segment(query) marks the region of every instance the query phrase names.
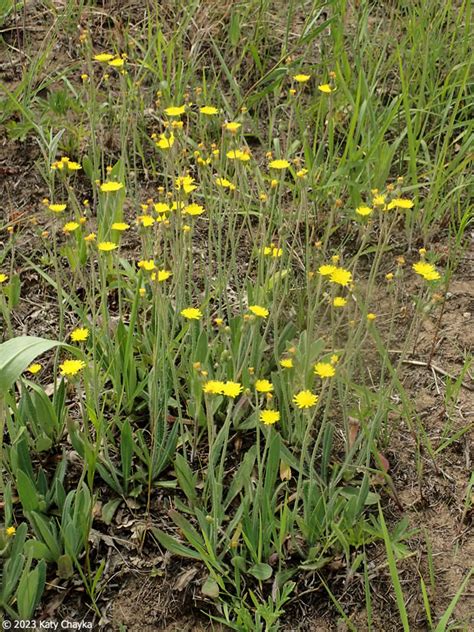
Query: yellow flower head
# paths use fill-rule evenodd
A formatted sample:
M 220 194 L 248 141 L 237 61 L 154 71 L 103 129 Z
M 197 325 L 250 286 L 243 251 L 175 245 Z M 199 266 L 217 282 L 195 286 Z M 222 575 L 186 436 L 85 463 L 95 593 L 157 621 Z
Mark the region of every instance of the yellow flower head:
M 105 252 L 109 252 L 114 250 L 118 248 L 118 245 L 114 243 L 109 241 L 104 241 L 106 242 L 99 242 L 97 247 L 99 251 Z
M 255 383 L 255 388 L 257 392 L 266 393 L 273 392 L 274 388 L 272 384 L 269 380 L 265 379 L 260 379 L 262 380 L 257 380 Z
M 210 116 L 215 115 L 219 113 L 219 111 L 216 107 L 210 106 L 204 106 L 200 108 L 200 113 L 206 115 Z
M 290 167 L 290 163 L 287 160 L 283 159 L 274 159 L 276 160 L 272 160 L 269 164 L 269 167 L 273 169 L 280 170 Z
M 384 206 L 385 204 L 385 195 L 381 194 L 376 194 L 378 195 L 375 195 L 372 202 L 374 206 Z
M 137 217 L 137 223 L 141 224 L 144 227 L 148 227 L 152 226 L 155 222 L 155 220 L 152 216 L 148 215 L 142 215 Z
M 228 122 L 224 124 L 224 128 L 228 131 L 233 134 L 235 134 L 241 126 L 241 123 L 235 122 Z
M 86 366 L 85 362 L 81 360 L 67 360 L 59 365 L 61 375 L 66 376 L 73 376 L 75 375 Z
M 367 314 L 367 320 L 370 321 L 374 321 L 377 317 L 378 316 L 374 313 L 371 312 Z
M 290 358 L 282 358 L 280 361 L 280 366 L 283 368 L 288 368 L 286 369 L 293 368 L 293 365 L 294 367 L 293 360 Z
M 395 198 L 388 204 L 387 209 L 390 210 L 395 208 L 404 209 L 410 209 L 414 206 L 414 202 L 411 200 L 403 198 Z
M 113 59 L 109 61 L 108 60 L 108 65 L 112 67 L 119 68 L 123 67 L 125 60 L 121 57 L 117 57 Z
M 39 363 L 34 363 L 27 367 L 26 371 L 30 373 L 32 375 L 34 375 L 40 372 L 42 368 L 42 365 Z
M 265 425 L 272 425 L 280 421 L 280 415 L 279 411 L 276 411 L 271 409 L 267 409 L 260 412 L 260 421 Z
M 431 264 L 423 260 L 414 263 L 412 267 L 414 271 L 428 281 L 434 281 L 440 279 L 440 275 L 433 264 Z
M 326 264 L 319 267 L 318 272 L 321 276 L 329 276 L 337 269 L 336 266 L 330 264 Z
M 333 88 L 328 84 L 321 84 L 319 85 L 318 86 L 318 90 L 323 93 L 328 94 L 332 93 L 333 92 Z
M 89 330 L 86 328 L 77 328 L 71 332 L 70 336 L 72 341 L 75 342 L 81 342 L 86 341 L 89 335 Z
M 293 78 L 297 83 L 305 83 L 309 81 L 311 77 L 311 75 L 301 74 L 296 74 L 298 75 L 294 75 Z
M 249 305 L 249 310 L 256 316 L 262 318 L 267 318 L 269 314 L 269 313 L 268 309 L 258 305 L 251 305 L 250 307 Z
M 192 308 L 187 308 L 183 309 L 180 313 L 184 318 L 191 320 L 198 320 L 202 317 L 202 313 L 199 309 L 190 307 Z
M 74 221 L 70 221 L 72 222 L 67 222 L 63 227 L 63 232 L 65 233 L 74 232 L 78 227 L 79 229 L 79 223 L 78 223 Z
M 315 405 L 318 400 L 318 396 L 308 390 L 302 390 L 293 397 L 293 403 L 300 409 L 304 409 L 309 408 Z
M 96 234 L 92 232 L 93 233 L 91 233 L 84 237 L 84 241 L 87 242 L 91 242 L 95 240 L 96 238 Z
M 221 187 L 223 188 L 227 188 L 230 190 L 234 190 L 237 188 L 236 187 L 233 183 L 228 180 L 224 178 L 216 178 L 216 184 Z
M 359 215 L 362 216 L 366 216 L 370 215 L 373 211 L 373 209 L 367 206 L 363 205 L 356 208 L 355 212 Z
M 167 116 L 174 117 L 178 117 L 184 114 L 185 112 L 185 105 L 181 105 L 183 106 L 171 106 L 167 107 L 164 111 Z
M 314 370 L 315 374 L 322 378 L 332 378 L 335 374 L 335 370 L 331 363 L 324 362 L 320 362 L 314 365 Z
M 12 537 L 14 536 L 16 532 L 16 528 L 13 526 L 9 526 L 11 527 L 6 528 L 5 532 L 7 536 L 8 537 Z
M 340 308 L 344 307 L 347 303 L 347 299 L 343 297 L 339 296 L 335 296 L 333 300 L 333 306 L 339 308 Z
M 124 222 L 116 222 L 111 225 L 112 230 L 121 231 L 125 231 L 129 229 L 130 227 L 130 225 Z
M 5 273 L 0 273 L 0 284 L 3 283 L 5 283 L 8 279 L 9 278 L 8 275 L 4 274 Z
M 155 144 L 158 148 L 166 150 L 171 148 L 172 147 L 173 147 L 175 141 L 175 137 L 173 133 L 172 134 L 171 132 L 169 136 L 166 136 L 166 134 L 162 133 L 159 135 L 159 139 Z
M 201 206 L 195 203 L 192 204 L 188 205 L 183 208 L 183 212 L 184 214 L 188 214 L 192 216 L 197 216 L 203 214 L 206 210 Z
M 161 214 L 171 211 L 170 206 L 166 203 L 162 202 L 158 202 L 153 205 L 155 212 Z
M 234 399 L 236 397 L 243 391 L 243 387 L 240 383 L 232 381 L 226 381 L 223 385 L 222 394 Z
M 65 204 L 49 204 L 48 207 L 48 209 L 56 213 L 58 213 L 63 212 L 66 208 L 67 205 Z
M 111 182 L 106 182 L 101 184 L 100 186 L 100 190 L 105 193 L 110 192 L 114 192 L 118 191 L 124 187 L 124 184 L 120 182 L 110 181 Z
M 330 277 L 330 281 L 334 283 L 338 284 L 342 286 L 348 286 L 352 281 L 352 276 L 351 272 L 343 268 L 337 268 L 331 272 Z
M 171 275 L 172 277 L 172 272 L 164 269 L 156 272 L 153 272 L 151 276 L 152 281 L 163 282 L 170 278 Z
M 114 57 L 115 56 L 109 53 L 101 53 L 94 56 L 93 59 L 100 62 L 107 62 L 111 61 Z
M 156 269 L 156 265 L 154 261 L 152 259 L 148 260 L 140 260 L 137 264 L 139 268 L 144 270 L 147 271 L 151 271 Z
M 245 162 L 250 160 L 250 155 L 248 152 L 238 149 L 234 150 L 231 150 L 226 153 L 227 158 L 231 160 L 239 160 Z
M 224 388 L 224 382 L 215 380 L 210 380 L 206 382 L 205 382 L 203 386 L 203 389 L 204 393 L 209 394 L 223 394 Z

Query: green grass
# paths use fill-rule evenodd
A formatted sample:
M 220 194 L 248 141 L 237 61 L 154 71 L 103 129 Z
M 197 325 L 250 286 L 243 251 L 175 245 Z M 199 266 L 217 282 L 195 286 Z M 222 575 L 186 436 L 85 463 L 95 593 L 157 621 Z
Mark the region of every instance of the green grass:
M 0 554 L 4 559 L 0 606 L 9 618 L 33 618 L 47 578 L 82 582 L 92 610 L 100 617 L 104 567 L 88 537 L 96 519 L 108 527 L 123 501 L 132 499 L 148 527 L 140 542 L 199 564 L 207 615 L 234 630 L 276 630 L 298 597 L 298 586 L 309 573 L 318 573 L 330 608 L 356 630 L 324 571 L 336 559 L 364 585 L 367 629 L 375 629 L 369 567 L 372 548 L 383 545 L 394 599 L 404 631 L 411 628 L 399 574 L 413 532 L 405 520 L 389 523 L 383 509 L 397 494 L 386 456 L 398 427 L 406 423 L 417 450 L 415 467 L 421 481 L 425 454 L 433 461 L 471 428 L 455 426 L 455 407 L 472 361 L 464 357 L 461 372 L 443 384 L 448 425 L 434 445 L 401 378 L 402 365 L 415 349 L 424 317 L 440 318 L 443 298 L 464 256 L 472 214 L 472 96 L 469 2 L 360 2 L 357 10 L 347 1 L 288 3 L 250 0 L 225 8 L 199 1 L 140 7 L 140 18 L 110 15 L 111 29 L 77 31 L 75 24 L 92 24 L 96 3 L 67 3 L 63 10 L 42 2 L 53 29 L 39 46 L 29 48 L 25 32 L 25 70 L 17 86 L 0 83 L 1 122 L 12 142 L 33 138 L 40 151 L 30 168 L 42 176 L 45 200 L 35 200 L 35 223 L 0 221 L 5 247 L 0 256 L 0 321 L 7 346 L 0 346 L 2 492 L 6 526 L 0 533 Z M 56 327 L 45 334 L 62 345 L 41 356 L 39 373 L 28 369 L 38 354 L 30 339 L 21 338 L 16 315 L 31 290 L 23 279 L 27 272 L 41 280 L 36 295 L 54 315 Z M 444 613 L 430 603 L 429 591 L 434 589 L 433 554 L 429 554 L 429 582 L 421 576 L 419 588 L 430 630 L 446 630 L 471 577 L 467 576 Z M 66 449 L 75 451 L 80 466 L 71 474 L 64 453 L 54 467 L 37 465 Z M 158 517 L 155 502 L 160 489 L 173 509 Z M 299 409 L 294 397 L 303 390 L 315 395 L 307 409 Z M 404 326 L 397 316 L 407 302 L 415 306 Z M 427 279 L 412 269 L 415 262 L 429 263 Z M 122 66 L 93 59 L 109 51 Z M 123 184 L 117 191 L 102 191 L 104 181 Z M 168 114 L 165 108 L 184 105 L 181 115 Z M 61 56 L 68 32 L 75 44 Z M 204 105 L 217 107 L 216 115 L 201 114 Z M 302 72 L 311 76 L 306 84 L 292 78 Z M 224 125 L 231 120 L 242 125 L 232 133 Z M 104 504 L 100 519 L 92 511 L 98 501 Z M 70 335 L 79 328 L 86 331 L 81 341 Z M 270 166 L 274 159 L 285 160 L 282 170 Z M 437 239 L 446 246 L 446 254 L 432 245 Z M 65 360 L 79 362 L 70 373 Z M 416 360 L 432 363 L 430 352 Z M 198 309 L 191 319 L 182 310 Z M 470 510 L 469 485 L 464 510 Z

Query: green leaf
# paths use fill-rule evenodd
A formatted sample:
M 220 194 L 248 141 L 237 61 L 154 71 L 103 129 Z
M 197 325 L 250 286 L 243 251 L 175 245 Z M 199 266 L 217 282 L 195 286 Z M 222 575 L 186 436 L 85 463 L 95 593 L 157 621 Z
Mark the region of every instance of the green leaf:
M 17 473 L 17 488 L 21 503 L 24 511 L 35 511 L 39 509 L 39 500 L 38 493 L 34 484 L 30 478 L 20 469 Z
M 209 576 L 208 577 L 201 588 L 201 592 L 205 595 L 216 600 L 219 596 L 220 590 L 217 582 Z
M 261 581 L 268 580 L 272 576 L 273 570 L 271 566 L 265 563 L 258 563 L 251 567 L 248 572 L 256 578 Z
M 12 385 L 35 359 L 38 356 L 63 343 L 30 336 L 21 336 L 8 340 L 7 342 L 0 344 L 0 393 L 8 391 Z
M 184 545 L 158 528 L 151 528 L 152 532 L 155 537 L 159 543 L 166 549 L 172 553 L 179 556 L 184 557 L 191 558 L 197 560 L 201 560 L 201 556 L 195 551 Z
M 33 615 L 40 598 L 44 589 L 45 579 L 45 573 L 46 565 L 42 560 L 32 572 L 26 568 L 20 581 L 17 592 L 17 606 L 19 615 L 21 619 L 30 619 Z
M 131 426 L 128 418 L 122 426 L 121 435 L 121 444 L 120 448 L 121 452 L 121 459 L 122 473 L 125 492 L 128 492 L 128 482 L 130 477 L 133 452 L 133 440 Z

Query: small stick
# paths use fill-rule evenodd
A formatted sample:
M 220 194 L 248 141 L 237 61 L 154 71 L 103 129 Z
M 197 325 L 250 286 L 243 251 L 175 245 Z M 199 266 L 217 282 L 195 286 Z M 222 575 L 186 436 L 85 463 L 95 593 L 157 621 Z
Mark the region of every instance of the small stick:
M 457 378 L 440 367 L 431 363 L 426 362 L 417 360 L 402 360 L 402 363 L 416 366 L 420 366 L 430 368 L 437 373 L 444 376 L 448 377 L 453 380 Z M 474 391 L 474 385 L 462 381 L 461 384 L 463 387 L 471 391 Z

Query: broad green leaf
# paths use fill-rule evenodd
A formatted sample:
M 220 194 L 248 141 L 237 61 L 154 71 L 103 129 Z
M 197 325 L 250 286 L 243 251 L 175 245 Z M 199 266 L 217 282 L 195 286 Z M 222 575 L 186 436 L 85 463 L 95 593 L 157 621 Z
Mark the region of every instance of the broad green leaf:
M 265 563 L 258 563 L 251 567 L 248 572 L 256 578 L 261 581 L 268 580 L 272 576 L 273 570 L 271 566 Z
M 9 340 L 0 345 L 0 394 L 6 393 L 12 385 L 35 359 L 38 356 L 53 348 L 62 344 L 58 341 L 49 340 L 41 338 L 29 336 L 21 336 Z
M 155 537 L 159 543 L 166 549 L 172 553 L 179 556 L 184 557 L 201 560 L 201 556 L 195 551 L 184 545 L 158 528 L 152 528 L 152 532 Z

